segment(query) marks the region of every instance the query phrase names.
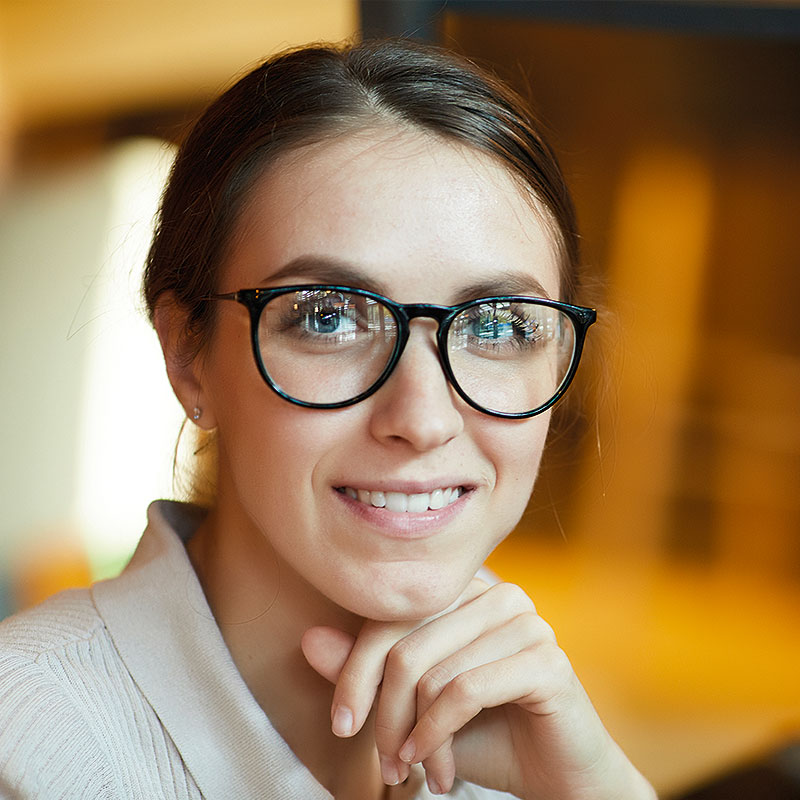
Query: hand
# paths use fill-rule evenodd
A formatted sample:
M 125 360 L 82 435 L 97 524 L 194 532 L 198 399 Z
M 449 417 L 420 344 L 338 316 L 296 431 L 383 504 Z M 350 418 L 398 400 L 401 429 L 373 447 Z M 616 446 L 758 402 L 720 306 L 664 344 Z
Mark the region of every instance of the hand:
M 511 584 L 488 585 L 475 579 L 455 606 L 436 618 L 412 623 L 366 621 L 357 637 L 332 628 L 314 627 L 305 632 L 301 645 L 309 665 L 335 685 L 331 725 L 338 736 L 354 736 L 375 706 L 375 738 L 385 783 L 396 784 L 407 778 L 412 763 L 422 763 L 432 793 L 449 792 L 456 777 L 525 797 L 550 798 L 561 800 L 655 797 L 654 791 L 630 763 L 606 731 L 549 626 L 539 615 L 523 590 Z

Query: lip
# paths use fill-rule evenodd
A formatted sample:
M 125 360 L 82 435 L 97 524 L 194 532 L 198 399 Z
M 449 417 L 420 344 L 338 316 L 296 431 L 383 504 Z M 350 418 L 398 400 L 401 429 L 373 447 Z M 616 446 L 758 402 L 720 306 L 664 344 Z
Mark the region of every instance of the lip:
M 362 483 L 347 483 L 337 484 L 332 490 L 335 497 L 349 513 L 354 515 L 389 538 L 404 539 L 421 539 L 436 535 L 464 510 L 474 494 L 475 485 L 458 480 L 437 482 L 395 482 L 391 483 L 366 481 Z M 461 487 L 464 493 L 454 502 L 438 510 L 429 509 L 423 512 L 396 512 L 366 504 L 352 498 L 339 489 L 347 486 L 355 489 L 369 487 L 369 491 L 400 492 L 407 494 L 429 493 L 437 489 L 447 487 Z
M 461 487 L 468 491 L 474 489 L 476 484 L 462 477 L 447 476 L 424 481 L 414 480 L 404 480 L 390 481 L 372 478 L 361 480 L 346 479 L 333 484 L 335 488 L 351 487 L 357 490 L 362 489 L 371 491 L 396 492 L 407 494 L 429 493 L 437 489 L 448 487 Z

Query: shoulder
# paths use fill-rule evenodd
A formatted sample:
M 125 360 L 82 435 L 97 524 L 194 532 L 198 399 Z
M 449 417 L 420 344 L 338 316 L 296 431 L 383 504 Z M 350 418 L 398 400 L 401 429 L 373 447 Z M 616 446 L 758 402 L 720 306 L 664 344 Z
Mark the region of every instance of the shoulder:
M 9 702 L 27 697 L 33 701 L 46 684 L 53 688 L 58 687 L 65 689 L 69 682 L 69 668 L 80 655 L 101 648 L 108 636 L 103 623 L 95 608 L 88 590 L 70 590 L 54 596 L 40 605 L 8 618 L 0 623 L 0 719 L 8 713 Z M 88 665 L 82 664 L 84 671 Z
M 53 689 L 57 687 L 65 688 L 69 681 L 68 667 L 82 651 L 90 651 L 97 641 L 107 636 L 103 623 L 93 604 L 88 590 L 71 590 L 55 596 L 36 607 L 22 612 L 0 622 L 0 720 L 7 716 L 10 704 L 23 701 L 34 702 L 46 685 Z
M 112 777 L 107 756 L 81 700 L 81 693 L 88 689 L 87 680 L 91 681 L 86 656 L 103 632 L 103 625 L 86 590 L 75 590 L 58 595 L 39 606 L 0 622 L 0 784 L 2 797 L 68 796 L 101 798 L 114 796 Z M 80 786 L 78 794 L 69 794 Z
M 124 797 L 143 797 L 164 800 L 186 800 L 200 798 L 200 792 L 179 751 L 124 662 L 95 603 L 93 590 L 73 590 L 55 596 L 41 605 L 0 622 L 0 800 L 26 800 L 30 798 L 103 800 Z
M 57 650 L 78 640 L 85 641 L 93 636 L 103 624 L 92 602 L 89 590 L 81 589 L 65 591 L 50 598 L 36 607 L 23 611 L 0 622 L 0 659 L 12 654 L 34 660 L 47 651 Z

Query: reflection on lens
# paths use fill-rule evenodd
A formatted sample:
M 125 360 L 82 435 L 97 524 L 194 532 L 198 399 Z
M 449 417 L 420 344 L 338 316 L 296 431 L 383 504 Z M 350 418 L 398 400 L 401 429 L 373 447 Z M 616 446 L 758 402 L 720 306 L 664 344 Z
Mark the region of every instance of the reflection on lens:
M 272 296 L 260 313 L 258 328 L 258 355 L 270 382 L 282 393 L 302 403 L 321 405 L 345 404 L 368 392 L 383 378 L 397 348 L 400 335 L 398 323 L 390 306 L 367 293 L 319 287 L 292 290 Z M 576 326 L 569 314 L 544 302 L 531 299 L 506 298 L 476 302 L 465 307 L 448 323 L 446 338 L 446 359 L 458 389 L 479 408 L 501 414 L 524 415 L 547 406 L 560 393 L 569 375 L 576 349 Z
M 567 376 L 575 348 L 575 329 L 571 318 L 561 310 L 545 305 L 523 300 L 476 304 L 461 312 L 453 321 L 448 333 L 448 357 L 455 380 L 463 391 L 477 404 L 491 411 L 513 414 L 524 414 L 547 404 L 559 391 Z
M 326 290 L 304 290 L 276 296 L 265 307 L 259 320 L 259 339 L 261 360 L 273 383 L 282 391 L 300 402 L 325 404 L 347 402 L 367 390 L 377 381 L 390 361 L 397 340 L 397 324 L 388 308 L 373 298 L 356 293 Z

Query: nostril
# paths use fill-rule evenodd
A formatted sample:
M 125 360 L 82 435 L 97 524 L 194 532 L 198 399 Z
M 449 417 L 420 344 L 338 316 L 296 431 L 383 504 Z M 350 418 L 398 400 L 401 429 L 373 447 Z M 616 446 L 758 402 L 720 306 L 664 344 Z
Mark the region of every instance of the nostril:
M 371 431 L 376 438 L 396 442 L 403 441 L 417 451 L 427 451 L 446 444 L 463 430 L 462 402 L 448 381 L 436 355 L 425 351 L 423 347 L 407 353 L 410 357 L 405 363 L 401 362 L 387 383 L 375 396 L 371 421 Z

